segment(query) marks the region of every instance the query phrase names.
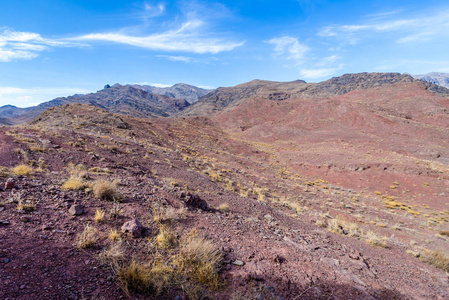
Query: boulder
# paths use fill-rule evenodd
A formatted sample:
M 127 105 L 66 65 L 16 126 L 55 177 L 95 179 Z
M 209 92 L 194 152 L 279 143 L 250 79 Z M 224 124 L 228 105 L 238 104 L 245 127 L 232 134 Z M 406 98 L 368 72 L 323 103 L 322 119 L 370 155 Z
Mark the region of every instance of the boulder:
M 72 215 L 80 215 L 84 213 L 84 206 L 83 206 L 79 204 L 75 204 L 77 205 L 72 205 L 69 209 L 69 213 Z
M 5 185 L 5 189 L 11 189 L 15 188 L 15 183 L 13 179 L 11 178 L 10 178 L 6 181 Z
M 133 237 L 137 238 L 142 236 L 144 229 L 144 228 L 140 222 L 136 219 L 134 219 L 132 220 L 127 222 L 123 224 L 121 229 L 123 233 L 127 233 L 127 232 L 131 233 Z
M 189 193 L 185 194 L 183 193 L 180 198 L 184 201 L 187 206 L 192 209 L 202 209 L 200 210 L 208 211 L 209 209 L 207 202 L 199 197 L 200 196 Z

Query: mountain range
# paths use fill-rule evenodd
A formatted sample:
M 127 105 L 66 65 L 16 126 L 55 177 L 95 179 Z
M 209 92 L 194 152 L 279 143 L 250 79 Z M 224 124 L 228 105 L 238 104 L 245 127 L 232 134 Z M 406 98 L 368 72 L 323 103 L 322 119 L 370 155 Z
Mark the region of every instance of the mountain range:
M 24 123 L 33 119 L 48 108 L 65 104 L 78 103 L 89 104 L 106 109 L 112 112 L 130 115 L 138 117 L 160 117 L 188 115 L 203 115 L 213 113 L 239 104 L 250 97 L 257 96 L 279 101 L 291 98 L 307 98 L 328 97 L 347 93 L 354 90 L 368 89 L 401 82 L 413 82 L 418 81 L 423 83 L 427 89 L 441 96 L 449 96 L 449 90 L 439 85 L 445 77 L 442 73 L 430 73 L 420 79 L 416 79 L 409 75 L 396 73 L 361 73 L 357 74 L 347 74 L 318 83 L 310 83 L 300 80 L 289 82 L 277 82 L 261 80 L 255 80 L 232 87 L 222 87 L 212 90 L 204 89 L 181 83 L 165 88 L 146 85 L 125 85 L 115 84 L 111 86 L 107 85 L 96 93 L 57 98 L 34 107 L 20 108 L 10 105 L 0 107 L 0 124 L 8 125 Z M 433 74 L 438 74 L 438 77 L 431 77 Z
M 419 75 L 413 75 L 414 78 L 421 79 L 425 81 L 430 82 L 436 85 L 443 86 L 441 87 L 449 88 L 449 73 L 432 72 L 428 73 Z

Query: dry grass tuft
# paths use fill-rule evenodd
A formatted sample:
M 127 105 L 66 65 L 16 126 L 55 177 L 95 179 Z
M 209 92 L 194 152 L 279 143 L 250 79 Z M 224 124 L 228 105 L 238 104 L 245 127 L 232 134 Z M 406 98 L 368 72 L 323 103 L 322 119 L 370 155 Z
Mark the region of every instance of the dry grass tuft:
M 389 247 L 388 246 L 386 241 L 386 237 L 384 237 L 380 236 L 373 232 L 369 231 L 365 234 L 366 242 L 368 243 L 377 246 L 385 248 Z
M 156 238 L 156 243 L 157 241 L 158 246 L 164 249 L 170 249 L 176 246 L 177 242 L 177 238 L 169 229 L 164 226 L 160 226 L 159 233 Z
M 123 243 L 117 243 L 104 250 L 100 253 L 99 257 L 100 259 L 103 263 L 108 263 L 112 264 L 113 267 L 116 267 L 119 263 L 120 262 L 124 260 L 125 256 L 125 250 L 122 244 Z
M 112 181 L 112 182 L 104 180 L 97 180 L 93 183 L 92 188 L 95 197 L 100 199 L 112 201 L 121 198 L 121 196 L 118 191 L 117 186 L 117 181 Z
M 96 228 L 92 227 L 88 224 L 84 226 L 84 228 L 83 232 L 78 235 L 77 239 L 76 244 L 79 249 L 83 249 L 92 247 L 97 241 L 97 232 Z
M 9 168 L 1 166 L 0 167 L 0 177 L 5 177 L 9 176 L 10 172 Z
M 161 223 L 173 221 L 179 221 L 186 218 L 186 212 L 187 211 L 185 207 L 182 207 L 177 209 L 173 207 L 166 207 L 155 205 L 152 206 L 153 217 L 153 221 L 157 223 Z
M 71 177 L 62 185 L 62 189 L 67 190 L 80 190 L 85 188 L 86 186 L 84 182 L 81 178 L 77 177 Z
M 444 252 L 440 250 L 436 250 L 438 251 L 428 251 L 423 254 L 420 258 L 422 260 L 427 263 L 432 265 L 446 272 L 449 272 L 449 255 Z
M 221 254 L 212 242 L 197 236 L 193 236 L 181 247 L 179 262 L 183 269 L 187 269 L 191 277 L 198 282 L 213 288 L 218 289 L 220 285 L 218 270 L 222 260 Z
M 122 286 L 127 294 L 131 290 L 139 292 L 147 292 L 151 290 L 151 271 L 149 266 L 139 263 L 134 259 L 132 259 L 131 263 L 127 266 L 121 268 L 118 273 L 118 276 Z
M 225 203 L 221 203 L 223 204 L 220 204 L 218 208 L 220 211 L 227 212 L 229 211 L 229 204 Z
M 111 229 L 109 230 L 109 234 L 108 236 L 111 241 L 119 241 L 121 239 L 121 235 L 120 234 L 117 230 L 118 229 Z
M 16 175 L 21 175 L 25 176 L 29 175 L 33 172 L 33 168 L 30 167 L 30 166 L 23 164 L 22 164 L 13 168 L 12 172 Z
M 105 221 L 104 219 L 105 213 L 104 211 L 100 209 L 96 209 L 95 217 L 94 218 L 97 223 L 101 223 Z

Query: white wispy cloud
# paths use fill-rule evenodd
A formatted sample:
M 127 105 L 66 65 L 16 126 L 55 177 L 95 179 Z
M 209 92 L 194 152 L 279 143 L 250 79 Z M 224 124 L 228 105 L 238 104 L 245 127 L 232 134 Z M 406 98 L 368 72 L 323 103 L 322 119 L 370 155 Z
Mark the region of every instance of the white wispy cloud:
M 167 51 L 181 51 L 201 54 L 210 53 L 214 54 L 225 51 L 230 51 L 244 44 L 244 42 L 239 42 L 229 41 L 221 38 L 209 37 L 208 34 L 202 34 L 201 29 L 205 25 L 200 19 L 193 19 L 182 24 L 178 29 L 147 35 L 138 36 L 134 35 L 130 35 L 120 31 L 116 32 L 102 33 L 92 33 L 77 37 L 71 38 L 68 40 L 83 41 L 98 41 L 119 43 L 152 50 Z
M 309 50 L 309 47 L 299 42 L 298 38 L 289 36 L 282 36 L 284 37 L 279 37 L 271 39 L 267 43 L 274 45 L 275 56 L 281 56 L 287 59 L 292 60 L 299 64 L 303 62 L 305 55 Z
M 354 44 L 366 37 L 366 33 L 396 33 L 395 41 L 400 44 L 425 42 L 431 39 L 446 38 L 449 36 L 449 9 L 445 9 L 435 12 L 410 18 L 384 20 L 383 18 L 395 15 L 397 12 L 384 13 L 381 20 L 377 19 L 371 20 L 366 23 L 358 24 L 333 25 L 322 28 L 317 35 L 321 37 L 335 38 L 345 42 L 347 44 Z
M 33 106 L 45 101 L 48 101 L 58 97 L 62 97 L 71 95 L 76 94 L 84 94 L 92 91 L 84 89 L 68 87 L 52 88 L 44 88 L 40 87 L 30 88 L 20 88 L 16 87 L 0 86 L 0 106 L 8 104 L 24 107 Z
M 322 78 L 329 77 L 333 75 L 338 71 L 342 69 L 344 65 L 340 64 L 338 67 L 332 68 L 326 68 L 306 69 L 301 69 L 299 74 L 303 77 L 301 78 L 310 79 L 317 79 Z
M 152 5 L 147 3 L 144 3 L 144 15 L 146 18 L 150 18 L 159 16 L 163 15 L 166 9 L 164 3 L 160 3 L 156 5 Z
M 39 33 L 27 32 L 19 32 L 3 26 L 0 30 L 0 62 L 9 62 L 13 60 L 22 59 L 27 60 L 35 58 L 40 55 L 37 53 L 47 50 L 52 47 L 78 47 L 86 45 L 70 43 L 66 41 L 61 41 L 44 38 Z
M 188 63 L 192 62 L 192 58 L 190 57 L 184 56 L 180 56 L 162 55 L 157 55 L 157 57 L 163 58 L 171 61 L 180 62 Z

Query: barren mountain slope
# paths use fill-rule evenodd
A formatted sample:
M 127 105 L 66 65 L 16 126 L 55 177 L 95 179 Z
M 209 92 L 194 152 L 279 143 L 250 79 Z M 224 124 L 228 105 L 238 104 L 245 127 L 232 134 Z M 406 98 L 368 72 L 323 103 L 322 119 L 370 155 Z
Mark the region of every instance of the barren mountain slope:
M 309 100 L 290 99 L 282 102 L 255 98 L 212 119 L 205 117 L 142 119 L 116 115 L 92 106 L 72 105 L 54 108 L 25 128 L 0 128 L 0 166 L 11 167 L 23 162 L 35 167 L 30 175 L 18 177 L 3 167 L 1 178 L 13 177 L 20 189 L 0 191 L 2 199 L 0 237 L 2 241 L 0 279 L 2 283 L 2 298 L 34 299 L 39 298 L 116 298 L 126 295 L 120 287 L 129 287 L 130 298 L 179 299 L 366 299 L 449 299 L 448 274 L 421 260 L 438 261 L 439 249 L 448 252 L 448 213 L 443 194 L 449 189 L 447 168 L 435 158 L 396 152 L 396 146 L 387 148 L 370 124 L 386 129 L 395 122 L 404 127 L 415 118 L 425 129 L 423 134 L 414 136 L 416 148 L 425 143 L 445 148 L 442 111 L 437 109 L 434 116 L 413 115 L 411 120 L 390 114 L 381 115 L 379 107 L 393 107 L 355 92 L 332 99 L 314 99 L 320 111 L 326 106 L 320 101 L 328 101 L 331 108 L 314 116 Z M 136 217 L 147 229 L 140 238 L 120 233 L 120 242 L 108 238 L 109 229 L 120 229 L 123 223 Z M 98 179 L 118 180 L 119 204 L 98 197 L 95 188 Z M 207 248 L 200 237 L 204 237 L 220 250 L 223 259 L 206 265 L 188 255 L 193 248 L 197 254 Z M 271 120 L 255 113 L 253 127 L 245 129 L 242 114 L 254 104 L 267 108 Z M 93 246 L 79 250 L 77 244 L 87 223 L 95 230 Z M 424 91 L 430 111 L 447 105 Z M 62 187 L 69 177 L 80 180 L 83 186 L 78 190 Z M 353 108 L 371 120 L 363 121 L 360 129 L 350 113 Z M 68 207 L 81 203 L 86 209 L 81 215 L 71 216 Z M 294 130 L 276 139 L 269 134 L 287 127 L 286 121 Z M 334 150 L 345 160 L 350 159 L 344 149 L 354 156 L 354 169 L 333 155 Z M 412 157 L 417 173 L 387 166 L 407 166 Z M 366 154 L 364 162 L 383 162 L 368 169 L 361 167 L 362 152 Z M 335 159 L 334 164 L 314 162 L 315 155 Z M 94 222 L 97 209 L 106 212 L 102 222 Z M 333 112 L 341 107 L 348 110 L 342 117 Z M 26 210 L 17 209 L 18 204 L 29 204 Z M 296 119 L 301 111 L 309 117 Z M 225 126 L 225 120 L 239 124 Z M 405 143 L 398 137 L 397 148 Z M 357 103 L 351 96 L 369 104 Z M 140 274 L 131 281 L 130 274 Z M 320 120 L 324 120 L 323 124 L 311 125 Z
M 409 75 L 396 73 L 359 73 L 357 74 L 347 74 L 318 83 L 310 83 L 300 80 L 289 82 L 277 82 L 256 80 L 233 87 L 219 88 L 204 96 L 196 103 L 184 111 L 179 114 L 184 115 L 206 115 L 212 113 L 218 112 L 228 107 L 238 106 L 252 96 L 257 96 L 268 99 L 281 101 L 291 98 L 300 98 L 304 99 L 332 97 L 332 96 L 345 94 L 357 90 L 363 90 L 386 86 L 401 82 L 421 82 L 425 88 L 440 96 L 449 97 L 449 90 L 434 84 L 415 79 Z

